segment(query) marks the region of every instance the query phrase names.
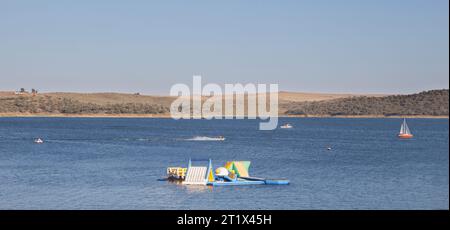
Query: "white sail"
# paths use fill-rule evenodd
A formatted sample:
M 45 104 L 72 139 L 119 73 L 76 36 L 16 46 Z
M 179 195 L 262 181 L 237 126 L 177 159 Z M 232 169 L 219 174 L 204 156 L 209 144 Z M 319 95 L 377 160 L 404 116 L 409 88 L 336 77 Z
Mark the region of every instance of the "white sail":
M 404 134 L 404 129 L 405 131 L 404 126 L 404 122 L 403 122 L 400 129 L 400 133 L 399 131 L 400 134 Z
M 408 126 L 406 122 L 406 119 L 404 125 L 405 134 L 411 134 L 411 133 Z
M 400 133 L 401 134 L 411 134 L 411 133 L 408 126 L 406 122 L 406 120 L 405 118 L 401 126 Z

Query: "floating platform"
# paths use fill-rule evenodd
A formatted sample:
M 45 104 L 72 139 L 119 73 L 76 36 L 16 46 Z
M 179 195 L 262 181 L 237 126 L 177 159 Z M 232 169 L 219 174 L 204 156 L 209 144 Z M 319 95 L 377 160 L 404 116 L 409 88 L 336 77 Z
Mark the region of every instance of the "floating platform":
M 265 182 L 265 184 L 270 185 L 287 185 L 291 182 L 289 180 L 285 179 L 266 179 Z
M 237 185 L 261 185 L 266 183 L 263 181 L 252 181 L 242 180 L 238 180 L 236 181 L 219 181 L 209 182 L 208 185 L 215 186 L 220 186 Z
M 289 180 L 285 179 L 276 179 L 256 180 L 248 180 L 240 179 L 242 180 L 232 181 L 218 181 L 210 182 L 206 185 L 217 186 L 237 185 L 289 185 Z
M 195 160 L 198 161 L 207 161 L 209 166 L 192 166 L 192 161 L 190 158 L 187 168 L 175 167 L 171 167 L 167 169 L 167 174 L 168 178 L 177 178 L 182 184 L 189 185 L 199 185 L 220 186 L 253 185 L 287 185 L 291 182 L 286 179 L 271 179 L 249 176 L 248 170 L 250 165 L 250 161 L 227 161 L 224 167 L 220 167 L 215 170 L 212 167 L 212 160 Z

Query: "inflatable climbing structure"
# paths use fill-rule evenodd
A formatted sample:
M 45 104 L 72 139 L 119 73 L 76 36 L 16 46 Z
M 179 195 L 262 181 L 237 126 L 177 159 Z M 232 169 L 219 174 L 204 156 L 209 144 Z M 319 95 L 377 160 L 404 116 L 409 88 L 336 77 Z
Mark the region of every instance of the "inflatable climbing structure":
M 208 185 L 213 186 L 236 185 L 278 185 L 288 185 L 290 180 L 284 179 L 272 179 L 252 177 L 249 174 L 250 161 L 227 161 L 223 167 L 219 167 L 215 170 L 213 170 L 212 161 L 211 159 L 205 160 L 195 160 L 189 159 L 188 166 L 187 168 L 175 167 L 171 167 L 167 169 L 168 179 L 174 179 L 182 181 L 182 184 L 189 185 Z M 207 162 L 207 165 L 199 166 L 193 166 L 191 162 Z

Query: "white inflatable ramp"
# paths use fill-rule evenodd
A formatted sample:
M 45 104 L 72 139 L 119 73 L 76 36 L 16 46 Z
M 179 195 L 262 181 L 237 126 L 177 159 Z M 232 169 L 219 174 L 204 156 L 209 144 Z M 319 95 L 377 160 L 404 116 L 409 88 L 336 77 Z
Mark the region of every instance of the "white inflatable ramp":
M 207 167 L 198 167 L 190 166 L 188 170 L 184 181 L 183 184 L 192 185 L 206 185 L 207 183 L 207 176 L 206 178 L 207 172 Z

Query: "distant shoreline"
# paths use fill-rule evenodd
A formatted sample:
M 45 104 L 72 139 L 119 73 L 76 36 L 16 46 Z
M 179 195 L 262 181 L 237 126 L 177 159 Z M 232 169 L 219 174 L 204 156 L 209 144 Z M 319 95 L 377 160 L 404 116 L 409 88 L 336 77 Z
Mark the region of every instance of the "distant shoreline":
M 0 117 L 51 117 L 60 118 L 64 117 L 73 118 L 171 118 L 170 114 L 60 114 L 38 113 L 0 113 Z M 278 118 L 412 118 L 435 119 L 449 119 L 449 116 L 441 116 L 419 115 L 407 115 L 403 116 L 399 115 L 394 116 L 374 115 L 338 115 L 334 116 L 328 115 L 279 115 Z
M 320 117 L 343 118 L 397 118 L 401 117 L 422 118 L 448 118 L 448 88 L 438 90 L 430 90 L 408 95 L 392 95 L 384 96 L 380 95 L 332 94 L 289 92 L 280 92 L 278 98 L 278 110 L 275 114 L 281 117 Z M 176 98 L 170 97 L 151 96 L 138 94 L 108 93 L 38 93 L 0 92 L 0 117 L 97 117 L 120 118 L 170 118 L 170 109 Z M 244 111 L 248 110 L 248 103 L 243 103 Z M 424 114 L 410 116 L 397 114 Z M 233 107 L 237 106 L 237 102 L 233 101 Z M 347 114 L 361 114 L 359 115 L 345 115 Z

